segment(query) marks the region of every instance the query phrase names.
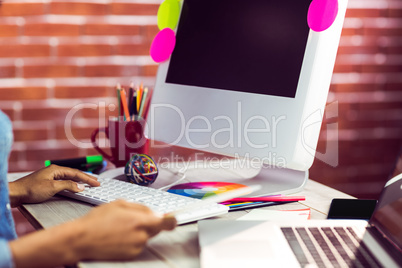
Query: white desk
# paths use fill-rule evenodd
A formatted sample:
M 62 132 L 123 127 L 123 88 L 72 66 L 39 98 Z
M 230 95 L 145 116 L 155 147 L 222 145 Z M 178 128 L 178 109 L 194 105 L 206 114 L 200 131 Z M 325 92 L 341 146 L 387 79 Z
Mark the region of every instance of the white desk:
M 80 262 L 77 267 L 93 268 L 120 267 L 139 267 L 144 268 L 148 267 L 157 268 L 161 267 L 192 268 L 199 267 L 199 250 L 198 243 L 197 224 L 188 224 L 186 225 L 178 226 L 174 231 L 161 233 L 149 242 L 144 252 L 135 260 L 131 262 Z M 35 228 L 47 228 L 77 218 L 86 214 L 93 207 L 88 204 L 61 197 L 55 197 L 48 201 L 40 204 L 23 205 L 19 209 L 29 221 L 33 224 Z M 333 198 L 351 198 L 351 196 L 313 181 L 309 180 L 303 191 L 294 195 L 302 195 L 306 196 L 306 200 L 301 202 L 290 203 L 277 206 L 273 206 L 264 208 L 270 210 L 291 210 L 296 209 L 311 208 L 311 219 L 325 219 L 328 211 L 330 203 Z M 231 212 L 218 218 L 225 219 L 235 219 L 244 215 L 250 211 L 245 211 Z M 216 178 L 233 174 L 233 170 L 214 170 Z M 205 176 L 205 171 L 201 170 L 192 170 L 192 176 Z M 24 174 L 9 174 L 10 181 Z M 171 171 L 161 170 L 161 178 Z

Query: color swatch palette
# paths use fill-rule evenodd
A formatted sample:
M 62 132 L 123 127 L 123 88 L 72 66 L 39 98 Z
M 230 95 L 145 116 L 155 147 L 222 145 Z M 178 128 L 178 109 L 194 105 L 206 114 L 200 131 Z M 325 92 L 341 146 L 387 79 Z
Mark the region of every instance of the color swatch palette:
M 190 183 L 179 184 L 174 186 L 169 189 L 168 192 L 176 194 L 190 197 L 200 199 L 206 198 L 210 196 L 217 195 L 221 194 L 228 191 L 238 189 L 244 187 L 248 187 L 242 184 L 223 182 L 194 182 Z

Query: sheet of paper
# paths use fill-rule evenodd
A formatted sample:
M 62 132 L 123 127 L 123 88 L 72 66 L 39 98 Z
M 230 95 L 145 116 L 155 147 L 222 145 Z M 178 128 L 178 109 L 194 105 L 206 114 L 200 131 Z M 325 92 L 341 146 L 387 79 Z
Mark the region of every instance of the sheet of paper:
M 293 210 L 273 210 L 259 209 L 255 209 L 250 212 L 246 215 L 239 218 L 236 220 L 243 220 L 262 221 L 295 220 L 305 220 L 310 219 L 310 208 L 305 208 L 307 209 Z

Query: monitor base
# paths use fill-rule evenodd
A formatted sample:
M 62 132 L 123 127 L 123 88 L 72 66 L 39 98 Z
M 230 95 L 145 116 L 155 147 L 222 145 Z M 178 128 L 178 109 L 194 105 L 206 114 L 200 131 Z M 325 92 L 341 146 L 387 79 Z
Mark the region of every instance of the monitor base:
M 290 194 L 299 192 L 303 189 L 308 179 L 309 171 L 300 171 L 283 168 L 272 167 L 263 165 L 257 174 L 251 177 L 236 180 L 236 183 L 239 183 L 247 185 L 261 185 L 261 189 L 251 194 L 251 195 L 255 196 L 277 194 Z
M 164 168 L 160 166 L 159 171 L 159 175 L 156 181 L 149 187 L 166 190 L 175 185 L 183 183 L 196 182 L 228 182 L 249 185 L 261 185 L 261 189 L 249 195 L 252 196 L 258 196 L 278 194 L 289 194 L 296 193 L 302 190 L 308 179 L 308 171 L 300 171 L 263 165 L 260 169 L 252 168 L 247 165 L 237 164 L 239 163 L 234 161 L 226 165 L 217 165 L 193 162 L 192 164 L 183 162 L 179 165 L 172 163 L 173 167 Z M 100 178 L 112 178 L 120 180 L 126 180 L 124 173 L 124 167 L 105 171 L 104 173 L 100 174 Z
M 308 171 L 300 171 L 263 165 L 261 168 L 252 168 L 247 165 L 240 165 L 234 161 L 226 166 L 213 166 L 213 164 L 203 165 L 195 162 L 188 166 L 177 169 L 168 169 L 171 171 L 161 170 L 159 177 L 152 187 L 165 190 L 177 184 L 193 182 L 227 182 L 248 185 L 261 185 L 261 189 L 249 195 L 252 196 L 257 196 L 279 194 L 289 194 L 296 193 L 302 190 L 308 179 Z

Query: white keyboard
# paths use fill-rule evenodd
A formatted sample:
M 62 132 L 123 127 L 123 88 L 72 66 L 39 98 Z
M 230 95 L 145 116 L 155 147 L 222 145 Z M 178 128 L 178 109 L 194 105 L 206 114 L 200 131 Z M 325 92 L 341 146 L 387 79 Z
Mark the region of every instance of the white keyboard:
M 158 213 L 166 213 L 179 210 L 181 208 L 195 202 L 201 202 L 201 200 L 183 196 L 148 187 L 138 185 L 127 182 L 114 179 L 98 179 L 102 186 L 94 187 L 86 186 L 84 191 L 77 193 L 66 191 L 59 192 L 59 194 L 68 197 L 96 205 L 111 202 L 118 199 L 123 199 L 130 202 L 140 203 L 148 207 Z M 202 219 L 227 213 L 229 207 L 215 203 L 213 204 L 208 204 L 205 206 L 190 212 L 183 212 L 176 216 L 177 223 L 182 224 Z

